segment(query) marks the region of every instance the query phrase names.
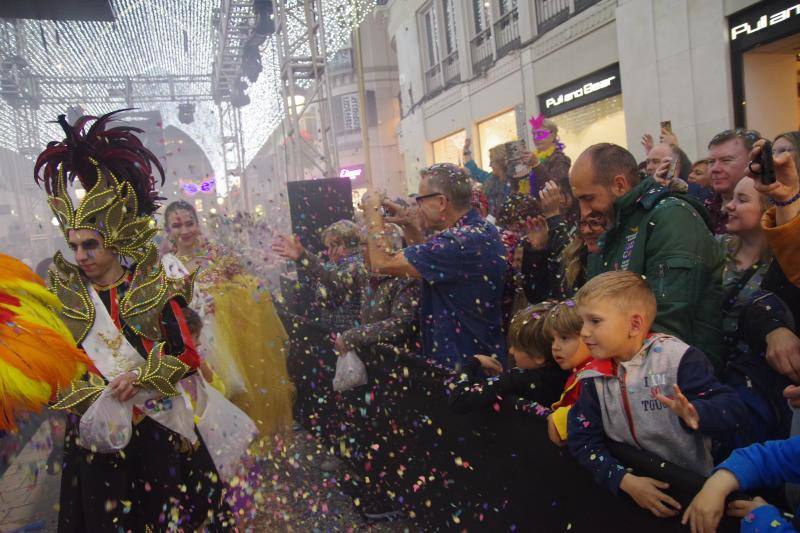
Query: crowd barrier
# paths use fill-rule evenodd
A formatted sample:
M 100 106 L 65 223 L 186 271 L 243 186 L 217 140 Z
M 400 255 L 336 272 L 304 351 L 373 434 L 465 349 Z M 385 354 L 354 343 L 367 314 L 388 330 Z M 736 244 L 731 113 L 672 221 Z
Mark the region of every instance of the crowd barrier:
M 287 364 L 297 389 L 296 420 L 328 444 L 365 482 L 366 487 L 399 503 L 416 526 L 425 531 L 647 531 L 651 533 L 687 530 L 676 519 L 658 519 L 640 508 L 625 495 L 614 496 L 595 484 L 590 475 L 567 452 L 548 441 L 545 421 L 523 402 L 508 400 L 499 408 L 459 415 L 449 409 L 445 386 L 446 372 L 418 358 L 396 352 L 390 347 L 378 346 L 360 355 L 368 369 L 369 384 L 343 393 L 333 392 L 332 385 L 336 359 L 329 334 L 297 317 L 286 319 L 293 340 Z M 637 449 L 623 445 L 614 445 L 613 453 L 637 473 L 670 482 L 669 493 L 686 507 L 705 479 Z M 738 531 L 738 521 L 724 519 L 718 531 Z

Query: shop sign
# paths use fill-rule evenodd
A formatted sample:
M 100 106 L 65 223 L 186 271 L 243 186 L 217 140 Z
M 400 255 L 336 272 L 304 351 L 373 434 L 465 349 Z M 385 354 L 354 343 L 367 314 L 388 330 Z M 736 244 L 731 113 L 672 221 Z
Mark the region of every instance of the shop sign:
M 621 93 L 621 84 L 618 64 L 614 64 L 549 92 L 539 95 L 540 110 L 546 116 L 553 116 Z
M 797 32 L 797 24 L 800 19 L 800 3 L 796 0 L 784 0 L 780 2 L 763 2 L 729 18 L 729 26 L 731 46 L 740 49 L 745 49 L 761 43 L 777 39 L 784 35 Z M 795 23 L 784 24 L 793 19 Z
M 354 165 L 356 166 L 344 167 L 340 168 L 339 175 L 340 178 L 348 178 L 355 181 L 362 177 L 364 170 L 364 165 Z

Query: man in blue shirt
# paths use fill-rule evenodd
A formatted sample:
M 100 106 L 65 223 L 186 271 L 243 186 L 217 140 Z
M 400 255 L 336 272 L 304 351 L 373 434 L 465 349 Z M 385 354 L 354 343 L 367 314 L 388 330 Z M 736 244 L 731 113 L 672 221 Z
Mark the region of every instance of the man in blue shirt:
M 382 197 L 369 191 L 362 200 L 369 232 L 368 249 L 373 270 L 389 275 L 415 277 L 423 280 L 420 315 L 423 344 L 423 355 L 451 368 L 457 368 L 477 354 L 492 355 L 504 360 L 506 351 L 503 333 L 501 301 L 508 269 L 504 248 L 497 229 L 483 219 L 471 206 L 471 185 L 469 175 L 461 168 L 451 164 L 437 164 L 422 171 L 418 194 L 416 200 L 421 221 L 427 229 L 439 232 L 423 242 L 421 228 L 406 216 L 394 217 L 405 227 L 407 240 L 412 244 L 396 255 L 388 253 L 382 235 L 384 220 L 380 210 Z M 385 207 L 397 212 L 399 206 L 383 200 Z

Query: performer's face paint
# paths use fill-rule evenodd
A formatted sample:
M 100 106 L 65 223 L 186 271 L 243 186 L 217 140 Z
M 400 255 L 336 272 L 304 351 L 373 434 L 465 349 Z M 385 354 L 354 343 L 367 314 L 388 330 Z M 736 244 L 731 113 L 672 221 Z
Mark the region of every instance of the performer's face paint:
M 103 238 L 100 233 L 94 230 L 81 229 L 79 230 L 70 230 L 68 240 L 69 248 L 73 251 L 76 263 L 87 277 L 93 281 L 103 279 L 105 274 L 118 263 L 118 259 L 114 252 L 103 245 Z
M 170 238 L 180 249 L 188 249 L 195 245 L 200 235 L 200 228 L 198 223 L 190 211 L 183 209 L 178 209 L 170 213 L 168 219 L 167 230 Z

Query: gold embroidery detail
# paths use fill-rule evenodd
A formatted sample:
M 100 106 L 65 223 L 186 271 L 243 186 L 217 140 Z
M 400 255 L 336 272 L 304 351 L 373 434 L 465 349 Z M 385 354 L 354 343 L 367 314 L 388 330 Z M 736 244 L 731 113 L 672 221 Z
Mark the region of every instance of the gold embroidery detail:
M 55 410 L 71 410 L 81 415 L 86 411 L 89 407 L 100 395 L 105 388 L 106 384 L 98 375 L 89 373 L 89 381 L 83 380 L 78 380 L 72 383 L 70 387 L 65 391 L 61 390 L 57 391 L 57 402 L 50 407 Z
M 175 386 L 189 369 L 187 365 L 175 357 L 170 355 L 163 354 L 163 349 L 164 343 L 159 343 L 154 346 L 149 355 L 141 376 L 135 383 L 140 385 L 149 387 L 155 390 L 165 397 L 178 395 L 180 393 Z
M 65 260 L 59 250 L 54 257 L 54 263 L 48 275 L 48 285 L 50 289 L 59 299 L 63 305 L 58 313 L 72 334 L 77 344 L 82 342 L 94 324 L 95 310 L 92 304 L 87 287 L 80 274 L 78 267 Z

